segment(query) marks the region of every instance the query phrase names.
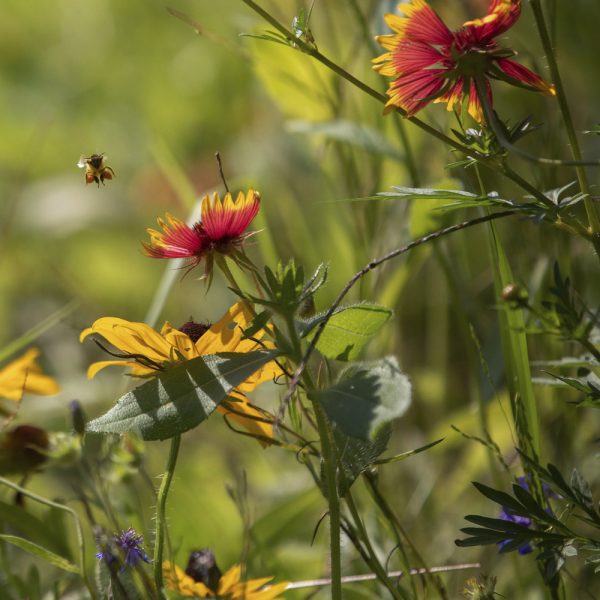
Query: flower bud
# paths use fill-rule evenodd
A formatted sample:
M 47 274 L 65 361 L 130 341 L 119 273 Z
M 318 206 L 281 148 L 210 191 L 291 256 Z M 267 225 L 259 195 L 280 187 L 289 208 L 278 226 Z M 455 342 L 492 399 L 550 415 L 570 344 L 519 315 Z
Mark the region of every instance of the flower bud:
M 70 402 L 69 407 L 71 414 L 71 418 L 73 429 L 78 436 L 83 437 L 85 430 L 85 424 L 86 420 L 84 411 L 79 401 L 78 400 L 74 400 Z
M 197 582 L 201 582 L 214 592 L 218 590 L 219 583 L 222 574 L 216 563 L 216 559 L 214 553 L 208 547 L 197 551 L 193 551 L 190 555 L 185 573 Z

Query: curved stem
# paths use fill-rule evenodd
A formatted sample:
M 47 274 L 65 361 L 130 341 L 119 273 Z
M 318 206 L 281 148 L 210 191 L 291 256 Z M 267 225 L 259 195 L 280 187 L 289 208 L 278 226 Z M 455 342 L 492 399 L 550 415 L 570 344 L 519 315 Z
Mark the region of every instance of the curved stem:
M 581 161 L 582 155 L 565 92 L 553 47 L 545 22 L 543 12 L 539 0 L 530 0 L 537 27 L 548 63 L 552 79 L 556 90 L 557 98 L 571 148 L 572 155 L 577 161 Z M 581 190 L 585 196 L 584 200 L 596 251 L 600 256 L 600 210 L 591 196 L 589 184 L 585 170 L 582 165 L 576 165 L 576 171 Z
M 158 594 L 160 598 L 166 598 L 164 591 L 163 572 L 162 566 L 164 543 L 166 528 L 166 501 L 176 464 L 181 440 L 181 435 L 176 435 L 171 440 L 171 444 L 166 469 L 162 479 L 157 498 L 156 525 L 156 533 L 153 562 L 154 570 L 154 579 Z
M 432 233 L 417 239 L 402 247 L 394 250 L 368 263 L 349 280 L 332 304 L 317 327 L 315 333 L 290 382 L 283 404 L 286 405 L 294 393 L 310 357 L 315 348 L 326 325 L 346 295 L 355 284 L 368 273 L 382 264 L 411 250 L 418 246 L 463 229 L 479 224 L 513 215 L 516 211 L 504 211 L 502 212 L 488 215 L 460 223 Z
M 80 564 L 82 577 L 92 599 L 96 600 L 96 594 L 93 586 L 87 575 L 85 568 L 85 545 L 82 526 L 77 513 L 69 507 L 38 495 L 18 485 L 7 479 L 0 477 L 0 484 L 5 485 L 26 496 L 40 503 L 63 511 L 68 513 L 73 517 L 76 528 Z
M 365 546 L 365 549 L 369 557 L 369 565 L 372 569 L 381 583 L 386 586 L 393 598 L 397 600 L 402 600 L 402 597 L 394 583 L 389 577 L 387 573 L 376 554 L 374 550 L 365 527 L 353 499 L 351 492 L 349 490 L 345 497 L 346 503 L 351 514 L 358 533 Z M 411 578 L 411 584 L 413 587 L 413 595 L 417 598 L 416 590 L 416 586 Z

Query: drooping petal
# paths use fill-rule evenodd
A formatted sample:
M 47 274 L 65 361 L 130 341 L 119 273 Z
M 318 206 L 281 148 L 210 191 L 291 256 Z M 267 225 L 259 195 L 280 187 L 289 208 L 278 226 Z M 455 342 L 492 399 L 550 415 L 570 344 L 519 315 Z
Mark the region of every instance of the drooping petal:
M 273 439 L 273 427 L 272 423 L 266 421 L 266 416 L 261 410 L 253 406 L 244 395 L 235 389 L 217 408 L 220 413 L 227 416 L 241 425 L 252 434 L 262 438 L 269 439 Z M 258 440 L 263 447 L 267 447 L 268 443 Z
M 191 227 L 182 221 L 167 213 L 166 217 L 166 221 L 160 218 L 157 220 L 162 231 L 158 231 L 153 229 L 147 229 L 150 239 L 150 243 L 142 242 L 145 254 L 153 258 L 186 258 L 201 257 L 206 247 L 207 240 L 198 227 Z
M 537 74 L 515 61 L 505 58 L 500 58 L 495 61 L 501 70 L 509 77 L 526 85 L 533 87 L 546 94 L 555 97 L 556 93 L 554 86 L 548 83 Z

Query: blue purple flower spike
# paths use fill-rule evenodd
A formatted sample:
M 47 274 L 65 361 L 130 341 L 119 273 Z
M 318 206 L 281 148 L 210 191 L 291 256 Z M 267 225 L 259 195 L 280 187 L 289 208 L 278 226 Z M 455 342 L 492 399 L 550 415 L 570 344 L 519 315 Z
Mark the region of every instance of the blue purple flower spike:
M 135 567 L 141 561 L 148 563 L 152 562 L 142 547 L 143 541 L 143 536 L 138 534 L 132 526 L 118 535 L 116 535 L 111 538 L 105 549 L 95 555 L 97 558 L 103 560 L 108 564 L 112 564 L 118 560 L 111 548 L 115 546 L 121 549 L 125 556 L 124 562 L 121 571 L 128 567 Z

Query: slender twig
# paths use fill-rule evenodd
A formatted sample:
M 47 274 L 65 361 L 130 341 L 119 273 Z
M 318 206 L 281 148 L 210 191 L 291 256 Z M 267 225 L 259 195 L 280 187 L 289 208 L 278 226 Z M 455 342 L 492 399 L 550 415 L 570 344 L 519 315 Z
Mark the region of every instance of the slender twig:
M 407 252 L 422 244 L 438 239 L 454 232 L 486 222 L 514 215 L 516 211 L 503 211 L 467 221 L 439 230 L 417 239 L 378 258 L 371 261 L 366 265 L 351 278 L 340 292 L 317 327 L 315 334 L 295 371 L 283 401 L 285 407 L 294 393 L 310 357 L 316 346 L 325 327 L 345 296 L 356 283 L 368 273 L 382 264 Z
M 481 568 L 480 563 L 465 563 L 454 565 L 439 566 L 428 568 L 411 569 L 408 571 L 392 571 L 387 573 L 388 578 L 399 578 L 408 575 L 412 576 L 430 573 L 440 573 L 470 569 L 476 569 Z M 322 579 L 306 580 L 289 583 L 286 590 L 299 589 L 311 587 L 325 586 L 331 584 L 331 579 L 324 578 Z M 368 574 L 345 576 L 342 577 L 342 583 L 354 583 L 368 581 L 372 581 L 378 578 L 376 574 Z
M 224 186 L 227 193 L 231 192 L 230 191 L 224 174 L 222 162 L 221 157 L 219 152 L 217 151 L 215 154 L 216 159 L 218 164 L 219 173 Z
M 166 598 L 164 591 L 163 574 L 163 566 L 162 568 L 164 543 L 166 528 L 166 501 L 176 464 L 181 440 L 181 435 L 176 435 L 171 439 L 171 443 L 169 455 L 165 472 L 162 479 L 157 498 L 156 523 L 156 531 L 153 562 L 155 584 L 160 598 Z
M 391 581 L 383 566 L 380 562 L 374 550 L 365 527 L 350 491 L 345 495 L 346 504 L 353 518 L 358 535 L 362 538 L 366 553 L 369 559 L 369 564 L 374 571 L 377 578 L 382 584 L 386 586 L 393 598 L 401 600 L 401 596 L 398 590 Z
M 40 503 L 59 510 L 69 513 L 74 519 L 76 529 L 79 554 L 79 559 L 81 571 L 81 575 L 92 599 L 95 600 L 97 597 L 93 586 L 87 575 L 85 567 L 85 545 L 82 526 L 78 516 L 74 510 L 67 506 L 50 500 L 34 493 L 18 485 L 7 479 L 0 477 L 0 484 L 5 485 L 24 495 Z

